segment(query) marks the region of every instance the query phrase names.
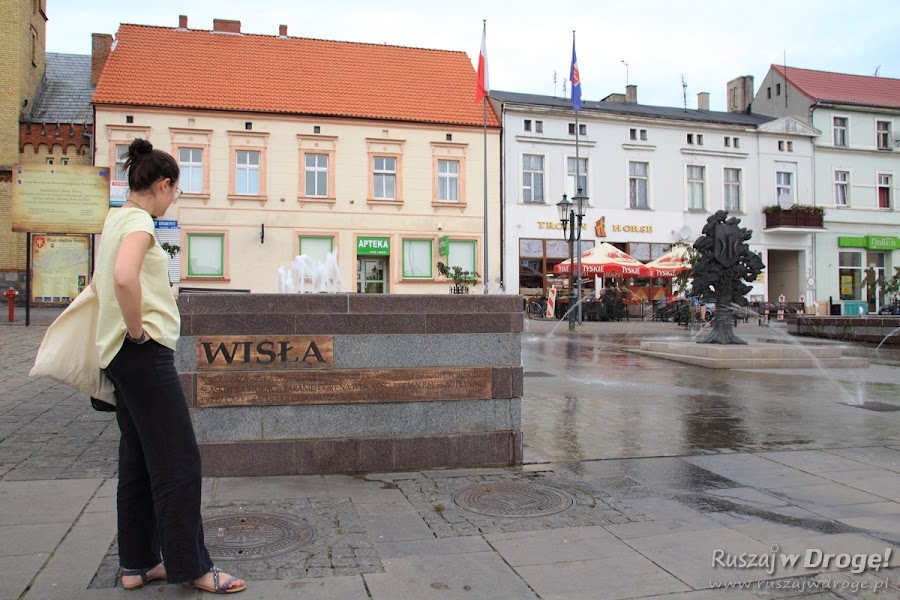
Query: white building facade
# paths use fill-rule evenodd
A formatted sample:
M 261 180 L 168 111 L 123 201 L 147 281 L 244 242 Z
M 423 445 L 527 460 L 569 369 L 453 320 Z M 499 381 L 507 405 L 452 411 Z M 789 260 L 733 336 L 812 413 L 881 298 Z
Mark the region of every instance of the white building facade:
M 503 210 L 503 272 L 507 290 L 528 295 L 544 294 L 559 280 L 552 276 L 553 266 L 568 258 L 568 244 L 564 241 L 556 205 L 565 193 L 571 198 L 578 186 L 589 199 L 582 227 L 582 252 L 601 242 L 611 243 L 646 263 L 669 251 L 675 242 L 695 242 L 707 220 L 716 210 L 727 210 L 755 233 L 750 243 L 751 250 L 762 253 L 767 269 L 752 285 L 751 300 L 774 300 L 781 295 L 794 302 L 803 294 L 812 266 L 812 233 L 767 227 L 762 207 L 775 201 L 778 180 L 786 182 L 784 173 L 790 173 L 790 191 L 800 200 L 812 198 L 812 130 L 795 119 L 776 119 L 754 114 L 637 105 L 635 89 L 630 89 L 631 102 L 585 102 L 576 120 L 569 101 L 557 98 L 504 92 L 492 93 L 503 128 L 502 152 Z M 617 283 L 644 301 L 656 302 L 672 292 L 670 279 L 626 279 Z M 707 98 L 700 94 L 700 106 L 708 106 Z M 576 169 L 581 176 L 576 186 Z
M 885 300 L 871 283 L 880 275 L 891 275 L 900 262 L 900 214 L 897 210 L 898 177 L 900 168 L 900 80 L 833 73 L 773 65 L 756 94 L 753 105 L 755 111 L 775 115 L 792 115 L 812 126 L 820 134 L 814 139 L 814 202 L 825 209 L 824 225 L 827 231 L 815 235 L 815 277 L 819 299 L 833 299 L 834 309 L 848 315 L 878 312 Z

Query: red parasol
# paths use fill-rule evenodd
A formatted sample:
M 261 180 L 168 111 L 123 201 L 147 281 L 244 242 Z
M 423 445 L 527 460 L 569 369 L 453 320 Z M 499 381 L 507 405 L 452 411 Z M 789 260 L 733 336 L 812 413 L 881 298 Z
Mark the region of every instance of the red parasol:
M 586 275 L 640 277 L 650 277 L 650 271 L 644 264 L 612 245 L 604 242 L 599 244 L 590 250 L 583 253 L 581 258 L 582 266 L 582 276 Z M 554 266 L 554 273 L 558 275 L 566 275 L 572 272 L 571 262 L 567 260 Z
M 685 262 L 687 249 L 687 246 L 677 246 L 665 254 L 645 265 L 650 269 L 652 277 L 665 278 L 674 278 L 681 272 L 686 269 L 690 269 L 691 265 L 687 262 Z

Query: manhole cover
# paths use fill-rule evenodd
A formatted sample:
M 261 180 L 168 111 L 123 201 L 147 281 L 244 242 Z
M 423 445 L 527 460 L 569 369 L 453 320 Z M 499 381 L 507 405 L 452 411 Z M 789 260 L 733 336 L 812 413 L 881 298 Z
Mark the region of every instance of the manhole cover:
M 206 545 L 213 560 L 252 560 L 271 557 L 295 550 L 310 543 L 315 538 L 315 530 L 304 522 L 287 517 L 273 514 L 251 513 L 247 514 L 227 515 L 211 517 L 204 521 L 204 533 Z
M 541 517 L 563 512 L 574 505 L 574 499 L 567 494 L 545 486 L 509 483 L 510 484 L 481 484 L 467 487 L 455 493 L 452 498 L 454 503 L 465 510 L 483 515 L 501 517 Z
M 858 404 L 844 403 L 846 405 L 879 412 L 885 412 L 900 411 L 900 406 L 876 401 L 869 402 L 865 402 Z

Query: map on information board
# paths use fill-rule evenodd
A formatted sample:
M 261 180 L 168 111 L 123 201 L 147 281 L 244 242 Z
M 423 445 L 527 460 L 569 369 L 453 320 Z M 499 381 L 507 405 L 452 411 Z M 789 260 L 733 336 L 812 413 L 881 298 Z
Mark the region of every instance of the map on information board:
M 32 239 L 32 256 L 33 270 L 32 299 L 36 302 L 68 302 L 74 299 L 88 283 L 89 259 L 89 235 L 35 235 Z

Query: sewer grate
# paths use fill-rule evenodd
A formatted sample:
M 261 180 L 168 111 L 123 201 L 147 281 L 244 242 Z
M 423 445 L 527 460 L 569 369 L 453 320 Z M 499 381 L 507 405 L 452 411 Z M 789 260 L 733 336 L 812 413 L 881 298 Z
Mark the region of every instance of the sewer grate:
M 545 372 L 535 371 L 527 371 L 523 373 L 523 377 L 554 377 L 554 375 Z
M 880 412 L 885 412 L 900 411 L 900 406 L 876 401 L 872 401 L 859 404 L 843 403 L 849 406 Z
M 574 505 L 574 500 L 571 496 L 549 487 L 537 485 L 510 483 L 492 483 L 469 486 L 455 493 L 452 498 L 453 502 L 464 510 L 483 515 L 499 517 L 542 517 L 566 511 Z
M 207 548 L 212 559 L 217 560 L 253 560 L 275 556 L 295 550 L 312 542 L 315 537 L 315 529 L 307 523 L 281 515 L 261 513 L 244 513 L 211 517 L 204 521 L 204 535 Z

